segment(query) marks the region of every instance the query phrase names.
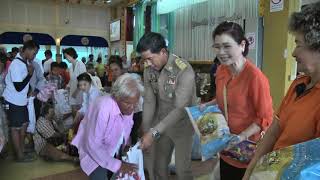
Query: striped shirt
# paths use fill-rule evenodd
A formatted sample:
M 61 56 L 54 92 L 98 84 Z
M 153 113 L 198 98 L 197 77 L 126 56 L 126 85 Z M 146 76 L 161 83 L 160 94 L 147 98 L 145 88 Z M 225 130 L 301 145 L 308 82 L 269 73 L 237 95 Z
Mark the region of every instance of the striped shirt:
M 44 147 L 46 146 L 47 142 L 46 143 L 46 138 L 49 138 L 55 134 L 55 132 L 56 132 L 53 124 L 52 121 L 48 120 L 43 117 L 40 117 L 37 122 L 36 125 L 36 131 L 34 135 L 33 136 L 34 144 L 36 152 L 39 154 Z

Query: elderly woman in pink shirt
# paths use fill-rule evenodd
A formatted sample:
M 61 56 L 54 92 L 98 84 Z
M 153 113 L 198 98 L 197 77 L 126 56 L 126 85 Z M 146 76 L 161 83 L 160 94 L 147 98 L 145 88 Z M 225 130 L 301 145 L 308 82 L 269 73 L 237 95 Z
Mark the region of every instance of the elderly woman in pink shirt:
M 80 164 L 83 171 L 89 176 L 90 180 L 101 180 L 110 179 L 114 173 L 130 174 L 136 171 L 138 169 L 135 165 L 124 162 L 120 160 L 120 154 L 124 147 L 128 142 L 132 126 L 133 126 L 133 112 L 143 90 L 142 84 L 129 74 L 126 73 L 118 78 L 118 79 L 114 84 L 111 90 L 111 96 L 105 96 L 97 98 L 89 107 L 87 113 L 81 123 L 77 134 L 71 143 L 78 148 L 80 159 Z

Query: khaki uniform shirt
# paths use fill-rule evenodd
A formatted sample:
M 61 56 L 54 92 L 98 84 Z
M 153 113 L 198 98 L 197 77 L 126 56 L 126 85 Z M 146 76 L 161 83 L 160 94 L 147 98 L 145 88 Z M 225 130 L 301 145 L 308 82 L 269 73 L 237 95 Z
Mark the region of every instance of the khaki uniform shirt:
M 162 134 L 192 134 L 193 132 L 192 126 L 184 108 L 196 104 L 196 97 L 195 74 L 190 64 L 186 61 L 170 53 L 167 64 L 164 67 L 160 72 L 155 70 L 150 67 L 145 68 L 144 75 L 145 94 L 144 98 L 143 121 L 143 127 L 144 131 L 148 131 L 150 128 L 154 128 Z

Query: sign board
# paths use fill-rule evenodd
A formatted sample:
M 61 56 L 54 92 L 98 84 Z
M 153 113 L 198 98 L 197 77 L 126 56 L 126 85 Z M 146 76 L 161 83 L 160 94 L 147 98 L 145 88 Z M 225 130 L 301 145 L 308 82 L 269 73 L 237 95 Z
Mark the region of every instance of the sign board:
M 275 12 L 282 11 L 284 6 L 284 0 L 270 0 L 270 12 Z
M 247 33 L 246 36 L 246 37 L 249 42 L 249 49 L 256 49 L 255 45 L 256 47 L 256 40 L 255 33 L 253 32 L 249 32 L 251 33 Z

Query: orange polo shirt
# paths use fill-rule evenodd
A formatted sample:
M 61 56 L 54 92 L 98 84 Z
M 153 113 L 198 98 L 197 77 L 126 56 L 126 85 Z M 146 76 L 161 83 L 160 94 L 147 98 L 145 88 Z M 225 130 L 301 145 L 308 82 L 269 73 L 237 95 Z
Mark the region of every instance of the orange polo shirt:
M 270 93 L 270 89 L 268 80 L 262 72 L 254 65 L 248 60 L 247 60 L 244 68 L 240 74 L 234 77 L 227 66 L 222 65 L 218 68 L 216 78 L 216 97 L 217 103 L 220 109 L 224 112 L 224 108 L 223 91 L 224 85 L 226 85 L 227 91 L 228 115 L 228 123 L 230 130 L 232 134 L 239 134 L 246 129 L 253 123 L 258 124 L 261 128 L 271 125 L 266 123 L 271 123 L 273 115 L 272 99 Z M 222 159 L 231 165 L 235 167 L 242 168 L 246 168 L 248 164 L 244 164 L 227 157 L 221 156 Z M 250 138 L 250 140 L 255 141 L 259 140 L 260 136 L 260 133 L 258 133 Z
M 299 97 L 297 97 L 296 86 L 302 83 L 306 85 L 310 82 L 310 77 L 306 76 L 301 76 L 296 79 L 291 85 L 286 95 L 281 104 L 277 114 L 279 118 L 281 133 L 274 147 L 274 151 L 275 150 L 283 148 L 299 143 L 314 139 L 315 138 L 320 137 L 320 83 L 317 83 L 313 88 L 306 91 Z

